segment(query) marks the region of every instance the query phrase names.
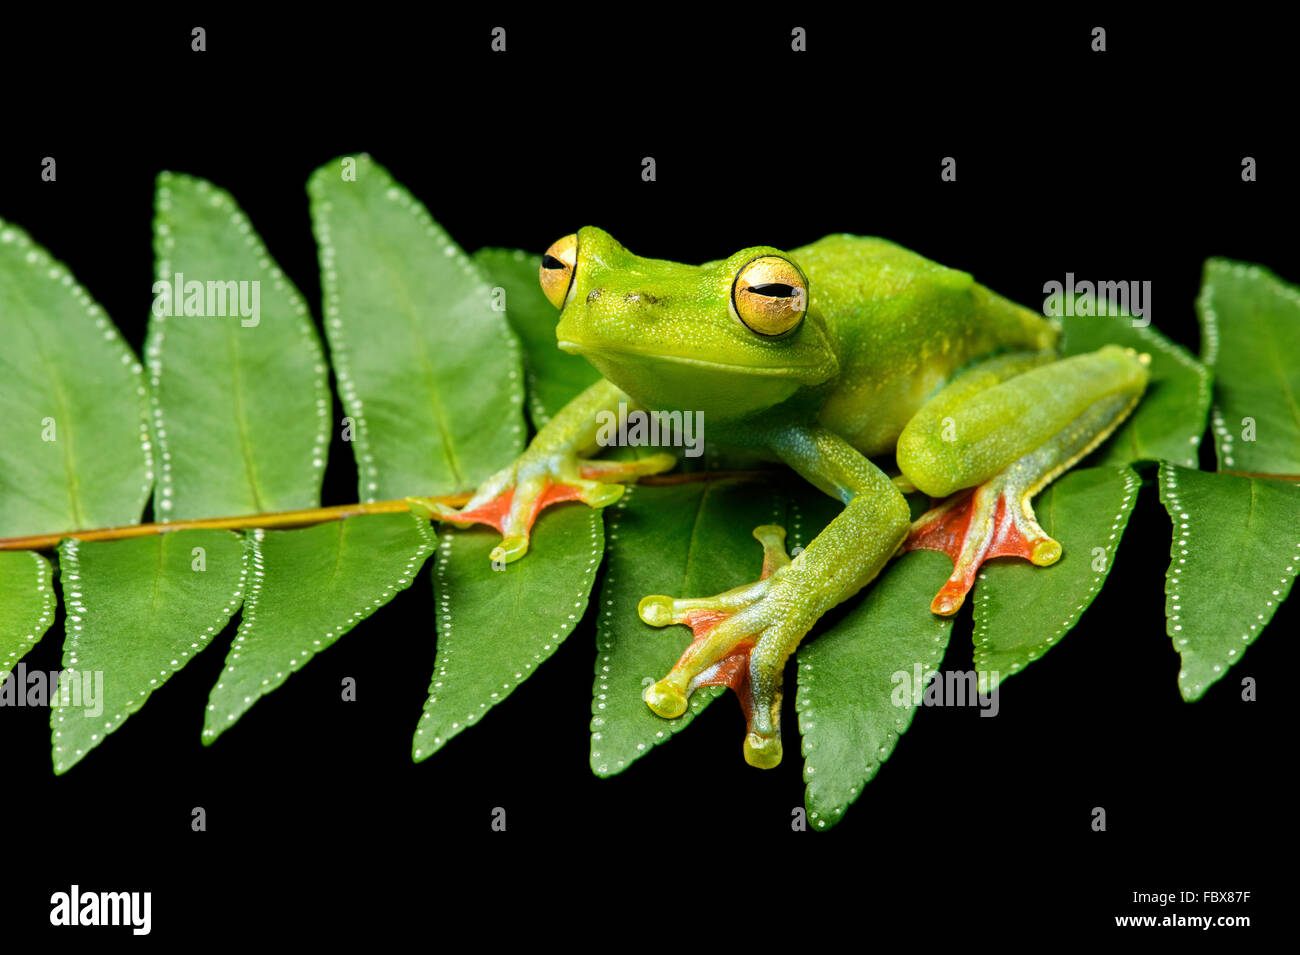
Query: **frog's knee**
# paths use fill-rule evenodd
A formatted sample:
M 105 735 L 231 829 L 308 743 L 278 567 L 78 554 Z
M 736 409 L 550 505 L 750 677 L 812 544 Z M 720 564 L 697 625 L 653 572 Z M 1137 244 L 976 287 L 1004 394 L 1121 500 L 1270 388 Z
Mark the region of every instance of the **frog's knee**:
M 910 508 L 906 499 L 899 490 L 889 496 L 884 503 L 881 521 L 888 530 L 895 531 L 910 528 L 911 518 Z

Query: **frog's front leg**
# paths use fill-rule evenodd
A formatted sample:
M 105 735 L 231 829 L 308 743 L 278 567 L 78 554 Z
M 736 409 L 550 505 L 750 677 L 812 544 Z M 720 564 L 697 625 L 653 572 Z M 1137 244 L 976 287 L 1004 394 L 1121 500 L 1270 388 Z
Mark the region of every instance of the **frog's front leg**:
M 1149 357 L 1117 346 L 1106 346 L 1095 352 L 1048 363 L 1043 354 L 1002 356 L 958 376 L 927 403 L 907 425 L 898 441 L 897 459 L 904 476 L 934 498 L 949 498 L 916 520 L 905 548 L 942 550 L 952 558 L 955 570 L 931 603 L 931 611 L 944 615 L 957 613 L 986 559 L 1016 555 L 1044 567 L 1059 560 L 1062 547 L 1039 526 L 1030 502 L 1035 494 L 1107 438 L 1138 403 L 1147 381 Z
M 619 499 L 624 491 L 620 483 L 670 469 L 676 463 L 672 455 L 663 452 L 630 462 L 591 460 L 580 455 L 595 453 L 603 413 L 615 414 L 621 405 L 637 407 L 629 397 L 610 382 L 601 379 L 568 403 L 540 430 L 520 458 L 486 480 L 461 510 L 426 498 L 407 498 L 414 511 L 461 528 L 473 523 L 491 524 L 504 538 L 489 556 L 494 561 L 513 562 L 526 554 L 532 525 L 541 510 L 551 504 L 577 499 L 593 507 L 603 507 Z
M 662 718 L 676 718 L 685 712 L 689 695 L 702 685 L 728 685 L 739 695 L 748 721 L 743 753 L 750 764 L 764 769 L 776 766 L 781 760 L 780 715 L 783 673 L 787 659 L 824 612 L 854 594 L 878 573 L 906 538 L 910 512 L 905 499 L 889 478 L 842 438 L 822 428 L 789 427 L 771 434 L 768 446 L 810 482 L 845 503 L 845 509 L 793 560 L 784 552 L 784 530 L 766 525 L 753 532 L 764 545 L 765 558 L 761 580 L 712 597 L 679 599 L 656 595 L 643 598 L 638 610 L 643 621 L 656 627 L 683 622 L 691 627 L 696 637 L 668 675 L 645 690 L 644 701 Z

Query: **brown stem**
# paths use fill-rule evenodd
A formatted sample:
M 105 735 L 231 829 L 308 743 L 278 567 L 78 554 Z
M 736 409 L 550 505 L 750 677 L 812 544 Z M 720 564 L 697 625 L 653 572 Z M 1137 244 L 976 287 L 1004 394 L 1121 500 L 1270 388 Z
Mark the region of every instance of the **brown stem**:
M 671 474 L 649 475 L 641 478 L 635 483 L 652 486 L 665 486 L 709 480 L 756 479 L 773 476 L 782 472 L 774 470 L 735 470 L 731 471 L 715 471 Z
M 1284 480 L 1293 482 L 1300 481 L 1300 475 L 1260 472 L 1250 472 L 1230 470 L 1223 470 L 1216 472 L 1222 474 L 1259 479 Z
M 141 537 L 194 529 L 225 529 L 232 530 L 301 527 L 368 514 L 397 513 L 410 511 L 406 499 L 393 500 L 221 518 L 212 518 L 63 532 L 0 539 L 0 551 L 54 549 L 64 537 L 85 541 L 108 541 Z M 754 478 L 765 473 L 757 471 L 719 471 L 685 474 L 648 476 L 639 482 L 651 485 L 671 485 L 695 481 L 737 478 Z M 470 498 L 470 493 L 463 492 L 428 499 L 455 507 L 464 505 Z
M 410 510 L 406 500 L 394 500 L 222 518 L 214 518 L 134 525 L 0 539 L 0 550 L 42 550 L 54 548 L 64 538 L 91 541 L 118 540 L 195 529 L 238 529 L 296 527 L 327 522 L 365 514 L 398 513 Z M 455 506 L 460 506 L 469 499 L 469 494 L 457 494 L 434 499 Z

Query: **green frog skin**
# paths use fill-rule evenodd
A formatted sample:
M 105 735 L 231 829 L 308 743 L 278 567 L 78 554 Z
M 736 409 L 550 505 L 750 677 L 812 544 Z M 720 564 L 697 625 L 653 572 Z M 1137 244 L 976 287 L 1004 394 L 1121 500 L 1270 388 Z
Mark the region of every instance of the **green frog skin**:
M 1114 345 L 1066 359 L 1057 355 L 1058 328 L 1037 313 L 1003 298 L 958 272 L 882 239 L 837 234 L 789 252 L 759 245 L 699 266 L 638 257 L 597 227 L 587 227 L 556 242 L 542 259 L 542 288 L 560 311 L 556 332 L 559 348 L 586 357 L 604 376 L 546 423 L 519 459 L 487 480 L 462 510 L 423 500 L 422 509 L 459 526 L 488 522 L 504 535 L 491 559 L 513 561 L 525 556 L 532 522 L 543 506 L 570 499 L 600 508 L 620 498 L 624 482 L 672 468 L 675 458 L 661 453 L 632 463 L 595 460 L 600 413 L 632 408 L 703 413 L 710 439 L 747 447 L 778 459 L 845 507 L 793 560 L 785 551 L 783 529 L 769 525 L 753 531 L 765 551 L 760 579 L 715 596 L 646 596 L 637 611 L 650 626 L 689 625 L 695 636 L 672 671 L 644 691 L 645 703 L 663 719 L 680 718 L 698 686 L 729 685 L 739 694 L 747 718 L 744 758 L 766 769 L 781 760 L 780 712 L 784 663 L 823 613 L 861 590 L 899 551 L 920 547 L 944 550 L 955 568 L 930 607 L 936 614 L 956 613 L 985 559 L 1011 554 L 1045 567 L 1059 559 L 1062 549 L 1036 522 L 1030 499 L 1107 437 L 1138 403 L 1147 383 L 1149 357 Z M 941 502 L 913 524 L 901 489 L 917 488 Z M 889 477 L 869 458 L 893 453 L 901 476 Z

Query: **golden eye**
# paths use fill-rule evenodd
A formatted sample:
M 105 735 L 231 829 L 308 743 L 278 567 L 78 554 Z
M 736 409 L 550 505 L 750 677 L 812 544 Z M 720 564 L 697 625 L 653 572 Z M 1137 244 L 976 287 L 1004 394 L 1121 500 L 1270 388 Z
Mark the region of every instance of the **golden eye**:
M 543 256 L 539 274 L 541 287 L 549 301 L 558 309 L 562 309 L 566 303 L 572 288 L 576 264 L 577 234 L 570 234 L 552 244 Z
M 740 269 L 733 284 L 731 299 L 734 311 L 743 323 L 756 333 L 767 336 L 779 336 L 787 333 L 798 326 L 807 310 L 808 300 L 807 283 L 799 269 L 791 262 L 779 256 L 765 255 L 752 260 Z

